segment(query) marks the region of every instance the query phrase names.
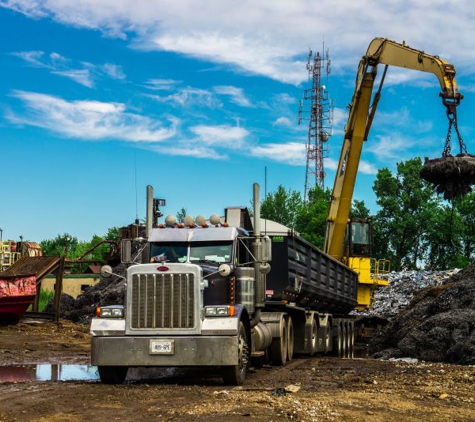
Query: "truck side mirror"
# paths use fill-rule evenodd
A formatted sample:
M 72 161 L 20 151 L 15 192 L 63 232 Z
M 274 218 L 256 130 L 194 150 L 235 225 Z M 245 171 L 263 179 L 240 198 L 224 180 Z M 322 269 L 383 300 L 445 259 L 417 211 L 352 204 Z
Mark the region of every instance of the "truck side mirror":
M 270 237 L 268 236 L 263 236 L 265 237 L 261 238 L 262 252 L 261 260 L 264 262 L 268 262 L 272 261 L 272 241 Z

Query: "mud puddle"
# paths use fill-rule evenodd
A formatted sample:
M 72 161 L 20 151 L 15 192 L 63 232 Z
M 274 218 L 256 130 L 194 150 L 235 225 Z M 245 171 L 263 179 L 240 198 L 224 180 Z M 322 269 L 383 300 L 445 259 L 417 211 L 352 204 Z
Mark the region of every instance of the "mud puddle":
M 33 364 L 29 365 L 16 365 L 0 366 L 0 383 L 24 381 L 88 381 L 99 380 L 99 375 L 96 366 L 73 364 Z

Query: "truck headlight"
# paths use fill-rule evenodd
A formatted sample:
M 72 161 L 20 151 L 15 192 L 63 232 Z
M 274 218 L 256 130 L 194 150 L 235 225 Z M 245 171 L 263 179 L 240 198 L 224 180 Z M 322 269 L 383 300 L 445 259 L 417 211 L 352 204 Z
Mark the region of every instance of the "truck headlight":
M 234 316 L 235 314 L 235 307 L 226 305 L 224 306 L 209 306 L 205 307 L 205 316 L 208 317 L 217 317 Z
M 124 318 L 124 307 L 122 306 L 108 306 L 102 307 L 98 306 L 96 309 L 96 316 L 100 318 Z

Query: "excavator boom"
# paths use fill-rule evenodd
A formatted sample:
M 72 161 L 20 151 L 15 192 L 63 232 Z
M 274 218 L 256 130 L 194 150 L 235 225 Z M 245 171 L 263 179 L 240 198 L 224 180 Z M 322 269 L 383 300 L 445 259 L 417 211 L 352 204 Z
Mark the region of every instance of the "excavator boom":
M 346 261 L 345 236 L 363 143 L 367 139 L 378 103 L 387 68 L 393 66 L 432 73 L 438 78 L 441 88 L 440 96 L 447 109 L 447 116 L 454 115 L 457 106 L 463 97 L 458 91 L 455 76 L 455 70 L 454 66 L 440 58 L 412 48 L 404 44 L 400 44 L 383 38 L 375 38 L 369 45 L 366 54 L 359 63 L 355 89 L 350 106 L 349 116 L 345 129 L 345 135 L 335 179 L 327 221 L 327 227 L 324 251 L 339 261 Z M 373 91 L 378 67 L 381 63 L 386 65 L 378 89 L 373 99 Z

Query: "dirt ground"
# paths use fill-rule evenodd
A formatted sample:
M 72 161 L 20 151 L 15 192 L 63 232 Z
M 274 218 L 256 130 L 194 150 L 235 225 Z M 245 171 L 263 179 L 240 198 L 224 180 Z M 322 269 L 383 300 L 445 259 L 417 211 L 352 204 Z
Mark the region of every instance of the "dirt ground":
M 103 385 L 98 380 L 82 381 L 7 381 L 0 379 L 0 421 L 114 421 L 165 420 L 188 421 L 376 421 L 475 421 L 475 367 L 423 362 L 381 361 L 369 358 L 343 359 L 324 357 L 297 358 L 284 367 L 265 367 L 249 374 L 243 387 L 225 387 L 214 370 L 131 370 L 124 385 Z M 89 327 L 62 320 L 59 325 L 50 322 L 36 323 L 21 322 L 17 325 L 0 327 L 0 366 L 46 363 L 57 364 L 89 364 Z

